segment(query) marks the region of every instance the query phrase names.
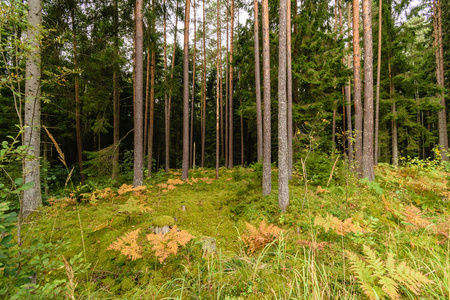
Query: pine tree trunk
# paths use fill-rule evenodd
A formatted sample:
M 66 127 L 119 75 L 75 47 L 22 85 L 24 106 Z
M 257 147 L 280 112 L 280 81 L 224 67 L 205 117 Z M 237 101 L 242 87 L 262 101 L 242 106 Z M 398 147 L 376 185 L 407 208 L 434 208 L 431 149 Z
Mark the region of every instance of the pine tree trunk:
M 378 156 L 379 150 L 378 152 L 379 136 L 379 114 L 380 92 L 381 69 L 381 54 L 382 32 L 382 0 L 379 0 L 379 13 L 378 36 L 378 50 L 377 71 L 377 75 L 376 96 L 375 119 L 375 136 L 374 143 L 375 141 L 374 150 L 374 164 L 377 165 L 378 163 Z
M 364 150 L 363 153 L 363 177 L 371 181 L 375 179 L 374 170 L 374 151 L 373 146 L 374 140 L 373 91 L 373 44 L 372 39 L 371 0 L 363 0 L 363 21 L 364 43 L 364 120 L 363 143 Z
M 242 114 L 241 113 L 240 120 L 240 131 L 241 149 L 241 166 L 244 166 L 245 157 L 244 154 L 244 122 Z M 241 82 L 241 70 L 239 70 L 239 74 L 238 77 L 239 85 Z M 240 107 L 242 107 L 242 97 L 240 97 Z
M 81 183 L 84 184 L 85 180 L 85 175 L 83 172 L 82 146 L 81 120 L 81 106 L 79 94 L 79 77 L 78 72 L 75 75 L 75 85 L 74 90 L 75 88 L 76 122 L 76 134 L 77 146 L 78 160 Z M 76 30 L 74 9 L 73 7 L 71 11 L 72 25 L 72 33 L 73 45 L 74 59 L 73 57 L 74 65 L 74 69 L 77 70 L 78 68 L 78 60 L 77 45 Z
M 156 60 L 155 45 L 156 44 L 152 43 L 153 47 L 151 55 L 151 66 L 150 71 L 151 75 L 150 84 L 150 119 L 148 139 L 148 172 L 147 176 L 151 178 L 152 172 L 153 150 L 153 146 L 154 124 L 154 116 L 155 94 L 155 78 Z M 154 31 L 155 27 L 153 22 L 152 26 Z M 152 9 L 154 9 L 154 5 L 153 7 Z
M 171 80 L 169 90 L 168 100 L 166 103 L 166 122 L 165 126 L 166 130 L 165 137 L 166 151 L 166 155 L 165 171 L 168 172 L 170 168 L 170 131 L 171 127 L 170 125 L 171 111 L 172 89 L 173 80 L 174 76 L 175 62 L 176 47 L 177 37 L 177 28 L 178 20 L 177 15 L 176 15 L 174 38 L 174 42 L 172 58 L 171 75 Z M 178 0 L 177 0 L 176 7 L 176 11 L 178 11 Z
M 230 27 L 230 49 L 229 72 L 229 103 L 228 107 L 229 111 L 229 137 L 228 148 L 229 146 L 228 155 L 229 155 L 228 162 L 228 168 L 234 168 L 233 159 L 233 57 L 234 35 L 234 0 L 231 0 L 230 9 L 231 20 Z
M 270 83 L 270 68 L 269 27 L 269 11 L 268 0 L 262 0 L 262 16 L 263 22 L 262 26 L 263 36 L 263 98 L 264 107 L 263 116 L 263 177 L 262 181 L 263 191 L 263 195 L 271 195 L 271 118 L 271 103 L 270 90 L 271 92 Z
M 206 28 L 205 23 L 206 19 L 205 14 L 206 16 L 205 9 L 205 0 L 203 0 L 203 50 L 202 73 L 202 103 L 201 108 L 202 106 L 201 113 L 201 167 L 204 168 L 205 150 L 206 127 L 206 32 Z
M 351 99 L 351 84 L 350 79 L 349 79 L 344 91 L 345 91 L 345 96 L 347 104 L 346 108 L 347 124 L 347 132 L 348 146 L 347 151 L 348 149 L 348 153 L 349 165 L 353 165 L 354 161 L 353 160 L 354 155 L 353 146 L 353 131 L 352 122 Z M 349 2 L 348 9 L 348 27 L 350 27 L 351 21 L 351 6 Z M 350 53 L 347 57 L 347 67 L 350 68 L 351 64 L 351 62 Z M 350 44 L 348 44 L 349 49 L 350 48 Z
M 361 99 L 361 95 L 360 62 L 361 58 L 359 42 L 359 0 L 353 0 L 353 64 L 354 96 L 355 118 L 355 158 L 357 170 L 358 174 L 362 175 L 362 162 L 363 142 L 362 138 L 363 130 L 363 112 Z
M 136 54 L 135 94 L 134 113 L 134 173 L 133 184 L 135 187 L 143 185 L 143 98 L 143 27 L 142 12 L 143 0 L 136 0 L 136 14 L 135 18 L 136 26 L 136 38 L 135 42 Z
M 287 0 L 280 0 L 279 38 L 279 60 L 278 83 L 278 164 L 278 204 L 281 211 L 283 214 L 285 212 L 289 203 L 288 170 L 288 158 L 287 135 L 287 106 L 286 83 L 286 53 L 287 11 Z
M 217 46 L 216 69 L 217 76 L 216 83 L 216 157 L 215 174 L 215 178 L 218 179 L 219 177 L 219 167 L 220 145 L 220 122 L 219 124 L 220 116 L 220 100 L 219 102 L 220 94 L 220 55 L 220 46 L 221 42 L 220 31 L 220 4 L 219 0 L 217 0 Z
M 168 106 L 169 100 L 168 102 L 167 86 L 164 90 L 165 118 L 165 171 L 168 172 L 169 170 L 169 161 L 170 159 L 169 154 L 169 150 L 168 146 L 170 141 L 169 130 L 168 111 Z M 166 30 L 166 0 L 164 0 L 164 4 L 163 2 L 164 7 L 163 26 L 163 43 L 164 75 L 164 81 L 166 85 L 167 85 L 167 53 Z
M 182 180 L 188 180 L 189 158 L 189 47 L 189 25 L 190 21 L 189 17 L 190 13 L 190 0 L 186 0 L 185 15 L 184 41 L 184 70 L 183 83 L 184 87 L 183 100 L 183 146 L 182 169 Z
M 389 74 L 390 90 L 389 95 L 390 93 L 390 99 L 392 103 L 392 113 L 393 117 L 392 124 L 392 164 L 395 166 L 399 165 L 398 164 L 398 134 L 396 117 L 396 102 L 394 98 L 394 93 L 395 93 L 391 64 L 391 57 L 389 54 L 388 59 L 388 68 Z
M 435 34 L 436 71 L 437 83 L 440 88 L 444 89 L 445 85 L 444 73 L 443 48 L 442 25 L 442 18 L 441 5 L 440 0 L 434 0 L 434 24 Z M 444 90 L 437 96 L 440 98 L 440 102 L 442 109 L 438 114 L 439 147 L 442 161 L 448 161 L 449 157 L 447 153 L 448 151 L 448 143 L 447 120 L 446 111 L 445 94 Z
M 225 102 L 225 166 L 228 167 L 228 161 L 229 157 L 228 153 L 229 149 L 228 143 L 229 145 L 229 133 L 228 135 L 229 127 L 229 119 L 228 115 L 229 109 L 228 110 L 229 102 L 229 11 L 228 6 L 229 8 L 229 4 L 228 0 L 227 0 L 226 11 L 227 11 L 226 18 L 226 68 L 225 73 L 226 71 L 225 77 L 226 81 L 225 86 L 226 93 Z
M 34 182 L 32 187 L 23 191 L 23 198 L 21 208 L 21 215 L 23 220 L 40 206 L 42 203 L 40 181 L 40 150 L 41 106 L 40 102 L 41 92 L 40 88 L 41 74 L 41 60 L 40 33 L 39 29 L 42 23 L 42 5 L 40 0 L 28 0 L 28 22 L 27 43 L 30 47 L 30 51 L 27 52 L 26 65 L 25 98 L 25 104 L 24 111 L 25 115 L 24 122 L 25 127 L 23 141 L 23 145 L 26 146 L 27 155 L 24 159 L 23 166 L 24 184 Z
M 194 112 L 194 108 L 195 92 L 196 60 L 196 7 L 195 0 L 194 0 L 193 4 L 194 16 L 194 40 L 193 59 L 192 63 L 193 67 L 192 84 L 192 96 L 191 101 L 190 122 L 190 141 L 189 146 L 190 144 L 189 150 L 190 148 L 189 159 L 189 166 L 193 168 L 193 134 Z
M 113 134 L 114 152 L 112 164 L 112 180 L 118 180 L 119 166 L 119 160 L 120 126 L 120 97 L 119 74 L 119 65 L 118 61 L 119 57 L 119 47 L 118 24 L 118 13 L 117 0 L 114 0 L 114 40 L 114 44 L 115 58 L 113 66 L 113 113 L 114 115 L 113 128 L 114 133 Z
M 291 39 L 291 0 L 287 0 L 287 131 L 288 165 L 288 178 L 292 180 L 293 172 L 293 125 L 292 102 L 292 62 Z
M 148 112 L 149 106 L 149 97 L 150 77 L 150 73 L 151 73 L 150 69 L 150 65 L 151 55 L 150 46 L 147 47 L 147 52 L 146 77 L 145 98 L 144 120 L 144 140 L 143 149 L 144 156 L 145 156 L 147 152 L 148 138 L 148 118 L 149 110 Z
M 261 98 L 260 70 L 259 45 L 259 35 L 258 12 L 258 0 L 254 0 L 254 46 L 255 68 L 255 81 L 256 103 L 256 108 L 257 146 L 257 160 L 260 161 L 263 155 L 262 150 L 263 137 L 262 134 L 262 121 Z

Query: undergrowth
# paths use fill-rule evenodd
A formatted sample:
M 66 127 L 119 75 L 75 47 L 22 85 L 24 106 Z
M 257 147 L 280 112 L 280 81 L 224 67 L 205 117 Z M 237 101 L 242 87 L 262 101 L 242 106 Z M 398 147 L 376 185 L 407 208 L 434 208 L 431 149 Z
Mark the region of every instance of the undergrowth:
M 2 236 L 1 253 L 11 259 L 7 268 L 5 259 L 1 271 L 1 295 L 36 295 L 75 299 L 366 299 L 446 299 L 450 298 L 449 219 L 449 175 L 445 169 L 407 166 L 396 168 L 386 165 L 377 166 L 375 183 L 364 182 L 353 177 L 343 163 L 336 167 L 332 184 L 319 186 L 309 185 L 306 196 L 301 176 L 294 177 L 290 187 L 290 205 L 286 214 L 278 212 L 276 197 L 276 171 L 273 175 L 274 193 L 262 198 L 260 177 L 253 168 L 220 169 L 220 179 L 214 180 L 214 170 L 200 168 L 191 172 L 189 181 L 180 181 L 181 172 L 175 169 L 166 174 L 161 172 L 146 181 L 144 187 L 134 188 L 129 185 L 107 185 L 92 183 L 87 190 L 81 186 L 74 191 L 66 191 L 65 197 L 49 197 L 49 204 L 28 218 L 22 229 L 24 244 L 19 249 L 10 233 Z M 18 265 L 25 266 L 21 279 L 16 279 L 10 270 Z M 166 234 L 154 232 L 165 226 L 171 229 Z M 4 215 L 10 225 L 13 215 Z M 15 283 L 9 289 L 5 285 Z

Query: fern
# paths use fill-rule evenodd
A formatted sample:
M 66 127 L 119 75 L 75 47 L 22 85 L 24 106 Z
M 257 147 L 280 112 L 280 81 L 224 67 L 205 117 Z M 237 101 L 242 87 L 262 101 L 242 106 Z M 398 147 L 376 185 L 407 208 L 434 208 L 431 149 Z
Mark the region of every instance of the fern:
M 127 256 L 128 259 L 135 260 L 142 257 L 141 252 L 141 246 L 137 243 L 137 239 L 139 235 L 140 229 L 126 233 L 123 237 L 120 237 L 106 249 L 108 250 L 113 250 L 121 252 L 123 255 Z
M 363 228 L 358 224 L 353 223 L 352 218 L 349 218 L 343 221 L 342 221 L 335 217 L 327 213 L 326 217 L 317 216 L 315 219 L 314 225 L 323 227 L 326 233 L 331 230 L 335 231 L 339 235 L 344 235 L 351 232 L 356 233 L 364 233 L 368 231 Z
M 161 233 L 157 234 L 151 234 L 147 235 L 147 240 L 153 245 L 151 250 L 155 251 L 155 255 L 158 259 L 160 263 L 163 263 L 166 258 L 171 254 L 176 255 L 180 246 L 185 247 L 188 242 L 195 237 L 184 230 L 178 231 L 177 227 L 175 224 L 172 229 L 165 235 Z
M 246 227 L 249 235 L 242 235 L 242 239 L 247 246 L 249 253 L 254 253 L 258 249 L 263 248 L 267 244 L 278 238 L 281 233 L 281 229 L 271 223 L 268 227 L 265 221 L 266 220 L 262 220 L 259 225 L 259 229 L 250 224 L 246 222 Z
M 140 200 L 133 197 L 130 197 L 123 205 L 119 205 L 119 209 L 118 212 L 124 212 L 129 214 L 132 213 L 148 213 L 152 211 L 152 208 L 149 207 L 144 204 Z
M 363 292 L 371 299 L 387 298 L 396 299 L 400 299 L 399 286 L 402 285 L 416 295 L 420 295 L 421 289 L 425 284 L 433 284 L 434 282 L 418 271 L 412 269 L 404 262 L 397 264 L 392 253 L 389 254 L 385 262 L 378 256 L 376 252 L 365 245 L 363 249 L 364 255 L 363 259 L 353 252 L 347 251 L 346 253 L 351 265 L 350 269 L 354 272 Z

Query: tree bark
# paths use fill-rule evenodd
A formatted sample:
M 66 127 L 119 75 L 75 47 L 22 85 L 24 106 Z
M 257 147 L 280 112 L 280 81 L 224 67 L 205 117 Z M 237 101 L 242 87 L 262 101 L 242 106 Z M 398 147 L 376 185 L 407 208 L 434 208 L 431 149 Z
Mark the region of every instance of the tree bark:
M 289 203 L 288 169 L 288 158 L 287 135 L 287 112 L 286 79 L 287 72 L 286 67 L 286 55 L 287 9 L 287 0 L 280 0 L 279 27 L 279 61 L 278 84 L 278 165 L 278 204 L 281 211 L 283 214 L 285 212 Z
M 81 182 L 83 185 L 85 181 L 85 175 L 83 172 L 82 146 L 81 120 L 81 106 L 79 94 L 79 77 L 78 72 L 75 75 L 75 81 L 74 85 L 75 93 L 75 100 L 76 122 L 76 132 L 77 148 L 79 169 Z M 74 55 L 73 59 L 74 63 L 74 69 L 77 70 L 78 68 L 78 59 L 77 46 L 76 29 L 74 8 L 71 9 L 72 28 L 73 50 Z M 75 2 L 74 6 L 77 4 Z
M 183 100 L 183 144 L 182 167 L 182 180 L 188 180 L 189 158 L 189 42 L 189 25 L 190 21 L 189 17 L 190 13 L 190 0 L 186 0 L 185 15 L 184 42 L 184 70 L 183 83 L 184 87 Z
M 374 143 L 375 141 L 374 150 L 374 164 L 376 165 L 378 164 L 379 132 L 379 114 L 380 92 L 381 69 L 381 54 L 382 32 L 382 0 L 379 0 L 379 7 L 378 40 L 378 48 L 377 71 L 377 75 L 376 96 L 375 119 L 375 136 Z
M 255 81 L 256 103 L 256 112 L 257 134 L 257 160 L 260 161 L 263 155 L 262 145 L 263 141 L 262 128 L 262 121 L 261 98 L 260 70 L 259 45 L 259 35 L 258 12 L 258 0 L 254 0 L 254 46 L 255 68 Z
M 354 96 L 355 118 L 355 156 L 356 166 L 358 174 L 362 175 L 362 160 L 363 142 L 362 138 L 363 130 L 363 114 L 361 98 L 360 62 L 361 58 L 359 42 L 359 0 L 353 0 L 353 42 L 353 64 Z
M 354 154 L 353 147 L 353 135 L 352 122 L 351 99 L 351 83 L 349 78 L 347 85 L 345 87 L 345 96 L 347 104 L 346 108 L 347 124 L 348 154 L 349 164 L 353 166 L 353 158 Z M 350 28 L 351 20 L 351 6 L 349 3 L 348 8 L 348 25 Z M 350 68 L 351 64 L 350 57 L 350 53 L 347 57 L 347 67 Z M 350 48 L 350 46 L 348 43 L 348 47 Z
M 291 39 L 291 0 L 287 0 L 287 136 L 288 158 L 288 178 L 292 180 L 293 172 L 293 126 L 292 103 L 292 62 Z
M 203 50 L 202 73 L 202 93 L 201 116 L 201 167 L 204 168 L 205 150 L 206 128 L 206 32 L 206 28 L 205 23 L 206 19 L 205 6 L 205 0 L 203 0 Z
M 114 118 L 113 125 L 114 131 L 113 135 L 114 151 L 112 165 L 112 180 L 118 180 L 119 166 L 119 160 L 120 126 L 120 97 L 119 74 L 119 65 L 118 61 L 119 57 L 119 46 L 118 23 L 118 11 L 117 0 L 114 0 L 114 20 L 113 18 L 114 26 L 114 46 L 115 58 L 113 66 L 113 110 Z
M 194 41 L 193 58 L 192 65 L 193 63 L 192 85 L 191 111 L 190 112 L 190 141 L 189 166 L 193 168 L 193 134 L 194 112 L 194 108 L 195 92 L 196 60 L 196 7 L 195 0 L 193 1 L 194 19 Z
M 220 31 L 220 2 L 221 1 L 217 0 L 217 46 L 216 69 L 217 76 L 216 81 L 216 157 L 215 174 L 215 178 L 218 179 L 219 177 L 219 167 L 220 145 L 220 126 L 219 122 L 220 112 L 220 100 L 219 102 L 220 94 L 220 46 L 221 42 Z
M 143 149 L 144 157 L 147 152 L 148 138 L 148 127 L 149 101 L 150 73 L 151 73 L 150 68 L 151 53 L 150 46 L 148 46 L 147 49 L 147 58 L 146 71 L 147 69 L 146 76 L 145 97 L 144 121 L 144 135 L 143 133 L 144 138 Z
M 165 116 L 165 171 L 168 172 L 169 170 L 169 161 L 170 163 L 169 148 L 170 139 L 169 130 L 169 122 L 168 118 L 169 108 L 169 103 L 167 91 L 167 86 L 164 90 Z M 166 30 L 166 8 L 167 10 L 166 4 L 166 0 L 164 0 L 163 5 L 164 5 L 163 28 L 163 45 L 164 67 L 164 81 L 167 85 L 167 53 Z M 176 37 L 174 40 L 176 41 Z
M 392 122 L 392 164 L 395 166 L 399 165 L 398 164 L 398 134 L 396 117 L 396 102 L 394 98 L 395 89 L 394 88 L 394 84 L 391 65 L 391 55 L 389 55 L 388 58 L 388 67 L 389 75 L 390 89 L 389 93 L 391 102 L 392 102 L 392 113 L 393 117 Z
M 435 27 L 435 45 L 436 61 L 436 71 L 437 83 L 440 88 L 445 89 L 444 62 L 442 24 L 442 19 L 441 4 L 440 0 L 434 0 L 434 7 Z M 447 120 L 446 110 L 445 95 L 445 91 L 443 90 L 439 94 L 440 102 L 442 109 L 438 114 L 439 147 L 442 161 L 449 161 L 448 150 L 448 143 Z
M 228 106 L 229 112 L 229 137 L 228 148 L 229 146 L 228 155 L 229 155 L 228 162 L 228 168 L 234 168 L 233 159 L 233 57 L 234 35 L 234 0 L 231 0 L 230 7 L 231 22 L 230 25 L 230 49 L 229 72 L 229 108 Z
M 263 195 L 271 195 L 271 119 L 270 78 L 270 64 L 269 21 L 269 11 L 268 0 L 262 0 L 262 14 L 263 22 L 262 26 L 263 36 L 263 98 L 264 105 L 263 118 L 263 180 L 262 178 Z
M 228 153 L 229 147 L 228 148 L 229 140 L 229 136 L 228 132 L 229 126 L 228 108 L 229 104 L 229 8 L 229 2 L 230 1 L 226 0 L 227 1 L 226 12 L 227 10 L 226 17 L 226 61 L 225 88 L 226 92 L 225 103 L 225 154 L 225 166 L 228 167 L 228 161 L 229 157 Z
M 143 27 L 142 12 L 143 0 L 136 0 L 136 14 L 135 18 L 136 26 L 136 38 L 135 42 L 136 54 L 136 63 L 135 86 L 134 120 L 134 173 L 133 184 L 135 187 L 143 185 Z
M 177 37 L 177 29 L 178 19 L 176 14 L 174 41 L 173 52 L 172 56 L 171 77 L 171 81 L 169 89 L 168 101 L 166 103 L 166 125 L 165 123 L 166 131 L 165 140 L 166 148 L 166 159 L 165 168 L 166 172 L 168 172 L 170 168 L 170 130 L 171 126 L 170 125 L 171 111 L 172 89 L 173 80 L 174 74 L 175 64 L 176 44 L 177 40 L 176 35 Z M 178 10 L 178 0 L 177 0 L 176 9 L 177 12 Z
M 41 73 L 41 68 L 40 27 L 42 23 L 42 5 L 40 0 L 28 0 L 28 21 L 27 42 L 30 46 L 30 50 L 27 54 L 26 63 L 25 102 L 25 118 L 24 123 L 25 127 L 24 132 L 23 143 L 26 147 L 27 155 L 24 159 L 23 166 L 24 184 L 34 182 L 32 187 L 23 191 L 23 198 L 21 208 L 21 213 L 23 220 L 37 208 L 42 203 L 40 181 L 40 133 L 41 123 L 40 125 L 41 109 L 40 101 L 41 93 L 40 89 Z
M 156 46 L 154 42 L 152 42 L 151 61 L 150 74 L 151 72 L 150 85 L 150 114 L 148 138 L 148 172 L 147 176 L 151 178 L 152 172 L 153 150 L 154 121 L 154 116 L 155 94 L 155 77 L 156 61 L 156 57 L 155 48 Z M 152 27 L 153 33 L 155 29 L 155 25 L 153 20 Z M 152 11 L 154 8 L 154 3 L 152 3 Z
M 363 143 L 364 150 L 363 153 L 363 177 L 371 181 L 375 179 L 374 170 L 374 153 L 373 144 L 374 132 L 373 99 L 373 43 L 372 39 L 371 0 L 363 0 L 363 11 L 364 45 L 364 120 Z

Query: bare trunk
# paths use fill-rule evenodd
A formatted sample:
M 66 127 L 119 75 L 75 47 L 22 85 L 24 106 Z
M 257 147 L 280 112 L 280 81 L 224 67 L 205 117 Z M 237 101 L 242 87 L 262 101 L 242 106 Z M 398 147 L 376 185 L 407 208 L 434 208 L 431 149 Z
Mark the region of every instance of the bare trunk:
M 229 73 L 229 105 L 228 109 L 229 109 L 229 139 L 228 148 L 229 146 L 228 155 L 229 155 L 228 162 L 228 168 L 234 168 L 233 159 L 233 56 L 234 34 L 234 0 L 231 0 L 230 11 L 231 18 L 230 31 L 230 50 Z
M 150 51 L 151 53 L 150 48 L 149 46 L 147 49 L 147 62 L 146 69 L 147 71 L 146 76 L 145 99 L 144 120 L 144 140 L 143 149 L 144 157 L 147 152 L 148 131 L 148 117 L 149 111 L 148 113 L 149 105 L 149 96 L 150 76 L 150 62 L 151 58 Z
M 135 187 L 143 185 L 143 98 L 143 27 L 142 12 L 143 0 L 136 0 L 136 14 L 135 18 L 136 26 L 136 41 L 135 39 L 136 57 L 135 88 L 134 119 L 134 173 L 133 184 Z
M 189 142 L 190 148 L 189 159 L 190 159 L 189 163 L 190 167 L 193 167 L 193 133 L 194 113 L 194 109 L 195 91 L 196 59 L 196 7 L 195 0 L 194 0 L 193 4 L 194 14 L 194 43 L 193 56 L 193 60 L 192 64 L 193 64 L 192 86 L 192 95 L 191 102 L 190 121 L 191 125 L 190 128 L 190 144 Z
M 392 164 L 395 166 L 399 165 L 398 164 L 398 134 L 396 117 L 396 102 L 394 98 L 394 92 L 395 94 L 393 78 L 391 68 L 391 59 L 389 56 L 388 61 L 389 59 L 388 66 L 389 70 L 390 92 L 390 99 L 392 103 L 392 113 L 393 117 L 392 124 Z
M 255 81 L 256 103 L 256 112 L 257 134 L 257 160 L 260 161 L 263 155 L 262 145 L 263 141 L 262 130 L 262 121 L 261 98 L 260 71 L 259 46 L 259 35 L 258 12 L 258 0 L 254 0 L 254 45 L 255 67 Z
M 357 170 L 358 174 L 362 175 L 362 162 L 363 142 L 362 138 L 363 130 L 363 114 L 361 98 L 361 90 L 360 67 L 360 62 L 361 58 L 359 42 L 359 0 L 353 0 L 353 64 L 354 96 L 355 118 L 355 157 Z
M 241 149 L 241 166 L 244 166 L 244 124 L 243 117 L 241 114 L 240 119 L 240 131 Z M 241 70 L 239 70 L 238 80 L 240 85 L 241 79 Z M 242 97 L 240 97 L 240 107 L 242 107 Z
M 347 126 L 348 152 L 348 156 L 350 165 L 353 165 L 353 158 L 354 154 L 353 147 L 353 135 L 352 122 L 351 99 L 351 85 L 350 78 L 345 88 L 345 96 L 347 104 L 346 110 L 347 122 Z M 351 20 L 351 6 L 349 3 L 348 8 L 348 25 L 350 28 Z M 347 57 L 347 67 L 350 68 L 351 64 L 350 57 L 350 53 Z M 349 43 L 347 47 L 350 47 Z
M 373 147 L 374 139 L 374 127 L 373 104 L 373 44 L 372 39 L 371 0 L 363 0 L 363 16 L 364 38 L 364 121 L 363 144 L 364 149 L 363 154 L 363 177 L 371 181 L 375 179 L 374 170 L 374 151 Z
M 78 72 L 75 75 L 75 85 L 74 90 L 75 88 L 76 122 L 76 134 L 77 146 L 78 160 L 81 183 L 84 184 L 85 180 L 85 175 L 83 172 L 82 147 L 81 119 L 81 106 L 79 94 L 79 77 Z M 77 70 L 78 68 L 78 60 L 76 30 L 74 9 L 71 10 L 72 26 L 73 52 L 74 52 L 74 69 Z
M 291 40 L 291 1 L 287 0 L 287 128 L 288 166 L 288 175 L 289 179 L 292 179 L 293 173 L 293 126 L 292 103 L 292 63 Z
M 23 142 L 26 147 L 27 155 L 23 163 L 24 184 L 34 182 L 32 187 L 23 191 L 23 198 L 21 208 L 21 215 L 23 219 L 36 210 L 38 206 L 42 204 L 40 181 L 40 133 L 41 123 L 40 125 L 41 109 L 40 101 L 41 93 L 40 89 L 41 71 L 41 60 L 40 41 L 39 37 L 40 33 L 39 29 L 42 23 L 42 5 L 40 0 L 30 0 L 28 3 L 28 23 L 27 42 L 31 50 L 27 53 L 26 66 L 25 97 L 25 118 L 24 122 L 25 128 Z
M 443 47 L 442 28 L 442 20 L 441 5 L 440 0 L 434 0 L 434 15 L 435 19 L 434 23 L 435 35 L 436 70 L 437 83 L 440 88 L 444 89 L 445 85 L 444 76 Z M 438 121 L 439 141 L 441 157 L 441 161 L 448 161 L 449 157 L 447 153 L 448 151 L 448 141 L 447 122 L 445 98 L 445 92 L 444 90 L 437 96 L 440 98 L 440 102 L 442 109 L 438 114 Z
M 381 54 L 382 32 L 382 0 L 379 0 L 379 13 L 378 36 L 378 50 L 377 71 L 377 75 L 376 96 L 375 119 L 375 136 L 374 143 L 375 141 L 374 150 L 374 164 L 377 165 L 378 163 L 378 156 L 379 150 L 378 152 L 379 132 L 379 113 L 380 91 L 381 68 Z
M 262 0 L 262 16 L 263 22 L 262 26 L 263 36 L 263 98 L 264 105 L 263 118 L 263 180 L 262 178 L 263 195 L 271 195 L 271 119 L 270 78 L 270 68 L 269 27 L 269 13 L 268 0 Z
M 205 9 L 205 0 L 203 0 L 203 50 L 202 73 L 202 103 L 201 108 L 202 106 L 201 113 L 201 167 L 204 168 L 205 149 L 206 127 L 206 32 L 206 28 L 205 23 L 206 19 L 205 14 L 206 16 Z
M 174 42 L 172 58 L 171 75 L 171 84 L 169 88 L 169 92 L 168 99 L 166 106 L 166 125 L 165 123 L 166 131 L 165 141 L 166 145 L 166 162 L 165 166 L 166 172 L 168 172 L 170 168 L 170 130 L 171 126 L 170 125 L 171 111 L 172 89 L 173 79 L 174 75 L 175 63 L 176 45 L 177 37 L 176 39 L 177 33 L 177 27 L 178 19 L 176 15 L 175 29 L 174 38 Z M 176 9 L 177 11 L 178 9 L 178 0 L 177 0 Z
M 119 48 L 118 25 L 118 13 L 117 0 L 114 0 L 114 38 L 114 42 L 115 60 L 113 66 L 113 94 L 114 126 L 113 140 L 114 146 L 114 152 L 112 166 L 112 180 L 118 180 L 119 166 L 119 158 L 120 128 L 120 97 L 119 74 L 119 66 L 118 61 L 119 57 Z
M 155 45 L 153 44 L 150 73 L 151 71 L 150 88 L 150 119 L 148 139 L 148 172 L 147 176 L 151 178 L 152 172 L 153 150 L 153 146 L 154 124 L 154 115 L 155 93 L 155 76 L 156 60 Z M 154 30 L 154 23 L 153 28 Z
M 287 27 L 287 0 L 280 0 L 279 41 L 279 61 L 278 84 L 278 165 L 278 204 L 281 211 L 283 214 L 285 212 L 289 203 L 288 168 L 288 157 L 287 134 L 287 107 L 286 84 L 286 44 L 287 40 L 286 37 Z
M 169 104 L 167 92 L 167 88 L 165 88 L 164 98 L 165 102 L 165 158 L 165 171 L 168 172 L 169 170 L 169 163 L 170 159 L 169 152 L 169 146 L 168 148 L 170 140 L 169 129 L 169 122 L 168 118 L 169 108 Z M 167 84 L 167 54 L 166 31 L 166 0 L 164 0 L 164 13 L 163 20 L 164 18 L 163 27 L 163 42 L 164 62 L 164 79 L 166 86 Z
M 220 128 L 219 124 L 220 104 L 219 98 L 220 98 L 220 60 L 220 47 L 221 43 L 220 30 L 220 4 L 219 0 L 217 0 L 217 47 L 216 70 L 217 75 L 216 84 L 216 157 L 215 174 L 215 178 L 218 179 L 219 177 L 219 166 L 220 144 Z
M 228 132 L 229 126 L 228 108 L 229 102 L 229 11 L 228 6 L 229 8 L 229 4 L 228 0 L 227 1 L 227 5 L 226 32 L 226 73 L 225 77 L 226 81 L 225 86 L 226 93 L 225 102 L 225 166 L 228 167 L 228 161 L 229 157 L 228 153 L 229 147 L 228 148 L 229 140 L 229 136 Z
M 189 25 L 190 21 L 189 17 L 190 13 L 190 0 L 186 0 L 185 15 L 184 41 L 184 70 L 183 83 L 184 87 L 183 100 L 183 146 L 182 169 L 182 180 L 188 180 L 189 158 L 189 47 Z

